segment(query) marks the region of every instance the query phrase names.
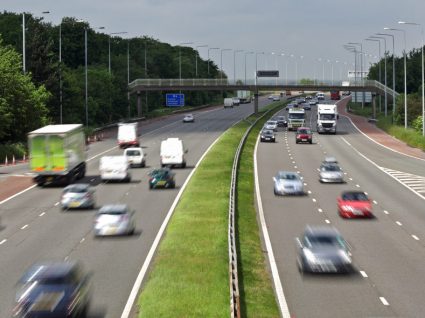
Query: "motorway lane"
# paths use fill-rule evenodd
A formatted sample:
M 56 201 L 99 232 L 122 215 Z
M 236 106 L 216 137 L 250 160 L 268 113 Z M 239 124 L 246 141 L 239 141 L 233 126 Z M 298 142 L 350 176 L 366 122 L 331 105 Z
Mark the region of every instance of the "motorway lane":
M 195 164 L 206 149 L 223 131 L 252 111 L 252 103 L 230 109 L 218 109 L 196 113 L 195 124 L 182 124 L 182 115 L 151 123 L 142 127 L 141 143 L 148 154 L 147 161 L 148 168 L 132 169 L 133 181 L 128 184 L 113 183 L 99 184 L 98 171 L 99 155 L 88 162 L 88 173 L 84 181 L 90 181 L 95 186 L 98 205 L 106 203 L 123 202 L 136 209 L 136 220 L 137 230 L 135 235 L 127 238 L 94 239 L 91 232 L 94 211 L 77 211 L 61 212 L 57 204 L 62 188 L 49 187 L 33 189 L 1 205 L 0 213 L 4 227 L 0 232 L 0 265 L 2 269 L 0 276 L 2 283 L 0 287 L 0 317 L 8 317 L 12 305 L 16 282 L 26 268 L 36 261 L 54 259 L 80 259 L 87 269 L 93 271 L 93 304 L 90 317 L 119 317 L 121 313 L 138 272 L 162 222 L 181 186 Z M 177 136 L 183 139 L 189 151 L 187 158 L 188 168 L 176 170 L 177 189 L 149 191 L 147 181 L 147 174 L 151 168 L 159 166 L 159 146 L 161 140 L 171 136 Z M 89 158 L 114 147 L 108 154 L 118 154 L 123 151 L 115 148 L 116 140 L 109 139 L 90 146 Z M 269 104 L 264 99 L 262 105 Z M 22 168 L 15 166 L 18 171 Z
M 425 224 L 423 218 L 423 201 L 372 165 L 362 157 L 355 154 L 341 137 L 366 138 L 358 134 L 316 135 L 314 145 L 295 145 L 293 133 L 288 133 L 288 147 L 284 138 L 284 133 L 279 133 L 279 146 L 271 144 L 260 144 L 258 150 L 259 173 L 261 194 L 264 202 L 264 210 L 280 275 L 291 313 L 296 317 L 387 316 L 419 317 L 424 308 L 421 298 L 423 291 L 425 273 L 421 265 L 425 255 L 422 241 L 411 237 L 415 232 L 420 239 Z M 292 238 L 301 234 L 305 224 L 325 224 L 326 220 L 337 227 L 353 246 L 354 259 L 358 271 L 363 271 L 368 277 L 363 277 L 361 273 L 349 276 L 302 277 L 297 271 L 295 261 L 295 245 Z M 368 192 L 371 197 L 377 201 L 374 207 L 377 220 L 341 220 L 336 213 L 336 197 L 343 189 L 361 189 Z M 308 201 L 305 197 L 274 198 L 271 177 L 279 169 L 297 170 L 301 172 L 307 185 L 307 190 L 311 191 Z M 318 168 L 325 155 L 335 155 L 347 174 L 347 185 L 327 185 L 318 183 Z M 390 302 L 390 306 L 385 306 L 379 297 L 383 297 Z M 402 226 L 396 223 L 399 217 L 403 217 Z M 342 131 L 346 131 L 350 127 L 345 127 Z M 361 145 L 362 140 L 355 140 Z

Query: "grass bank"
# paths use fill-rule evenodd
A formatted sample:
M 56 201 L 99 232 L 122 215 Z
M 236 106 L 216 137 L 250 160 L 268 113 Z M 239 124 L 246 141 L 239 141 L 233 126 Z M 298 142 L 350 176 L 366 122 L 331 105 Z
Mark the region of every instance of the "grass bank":
M 242 136 L 249 126 L 249 121 L 256 119 L 252 117 L 247 121 L 243 121 L 226 131 L 204 159 L 189 183 L 176 209 L 157 252 L 151 272 L 139 298 L 138 306 L 138 317 L 228 317 L 230 313 L 230 300 L 228 262 L 228 243 L 227 239 L 229 186 L 234 155 Z M 260 276 L 249 280 L 251 284 L 256 283 L 261 287 L 254 290 L 248 289 L 243 295 L 247 296 L 247 291 L 256 295 L 250 295 L 250 299 L 258 298 L 258 304 L 251 308 L 260 309 L 269 307 L 270 299 L 275 300 L 269 283 L 269 287 L 267 303 L 263 303 L 265 297 L 258 297 L 258 293 L 265 290 L 263 279 L 269 280 L 269 276 L 259 275 Z M 266 272 L 264 258 L 252 260 Z M 251 203 L 253 194 L 252 187 L 247 194 Z M 262 255 L 257 231 L 258 251 L 257 255 Z M 266 317 L 260 312 L 256 312 L 254 316 Z M 255 275 L 255 271 L 251 271 L 251 275 Z
M 393 125 L 391 116 L 386 117 L 381 113 L 377 113 L 377 121 L 376 126 L 383 130 L 392 136 L 404 142 L 411 147 L 418 148 L 425 151 L 425 138 L 422 133 L 410 128 L 405 129 L 404 126 L 397 125 Z M 372 107 L 367 107 L 361 108 L 361 104 L 357 103 L 349 103 L 350 111 L 355 114 L 366 117 L 372 117 Z

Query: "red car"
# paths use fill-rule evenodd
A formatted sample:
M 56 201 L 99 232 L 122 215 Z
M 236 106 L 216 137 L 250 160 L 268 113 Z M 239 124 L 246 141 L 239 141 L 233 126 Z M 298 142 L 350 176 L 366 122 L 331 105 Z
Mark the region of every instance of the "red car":
M 298 127 L 296 133 L 296 143 L 303 142 L 307 142 L 311 144 L 312 144 L 312 140 L 313 136 L 311 129 L 308 127 Z
M 347 191 L 342 193 L 340 197 L 339 196 L 337 200 L 338 212 L 341 217 L 346 218 L 369 217 L 373 217 L 372 210 L 372 206 L 371 201 L 365 193 L 360 191 Z

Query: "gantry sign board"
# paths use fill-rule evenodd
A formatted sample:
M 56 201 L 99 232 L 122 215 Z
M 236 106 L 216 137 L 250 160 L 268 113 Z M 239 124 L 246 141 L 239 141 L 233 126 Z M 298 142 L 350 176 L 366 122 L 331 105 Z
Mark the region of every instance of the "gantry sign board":
M 169 107 L 179 107 L 184 106 L 184 94 L 166 94 L 166 106 Z
M 261 71 L 257 71 L 257 77 L 279 77 L 279 71 L 277 70 L 259 70 Z

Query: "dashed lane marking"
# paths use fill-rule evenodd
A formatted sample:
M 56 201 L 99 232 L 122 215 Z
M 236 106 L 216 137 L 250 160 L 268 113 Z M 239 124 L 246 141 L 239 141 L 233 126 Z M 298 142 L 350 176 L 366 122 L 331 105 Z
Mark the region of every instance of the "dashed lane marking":
M 365 278 L 366 278 L 369 276 L 365 273 L 367 272 L 361 271 L 360 270 L 360 274 Z
M 380 301 L 384 304 L 382 305 L 389 306 L 389 304 L 387 300 L 383 297 L 379 297 Z

